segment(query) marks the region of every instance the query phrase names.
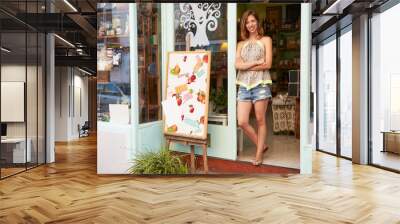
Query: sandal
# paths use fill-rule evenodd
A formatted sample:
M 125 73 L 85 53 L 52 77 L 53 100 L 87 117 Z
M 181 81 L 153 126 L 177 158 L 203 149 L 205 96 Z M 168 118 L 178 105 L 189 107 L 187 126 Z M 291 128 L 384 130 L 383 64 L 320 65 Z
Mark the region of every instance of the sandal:
M 251 163 L 255 166 L 260 166 L 263 162 L 263 160 L 259 161 L 254 161 Z
M 257 161 L 255 160 L 251 163 L 255 166 L 258 166 L 262 164 L 263 162 L 263 158 L 261 161 Z M 262 154 L 263 152 L 263 156 L 264 154 L 269 148 L 269 146 L 266 146 L 263 150 Z

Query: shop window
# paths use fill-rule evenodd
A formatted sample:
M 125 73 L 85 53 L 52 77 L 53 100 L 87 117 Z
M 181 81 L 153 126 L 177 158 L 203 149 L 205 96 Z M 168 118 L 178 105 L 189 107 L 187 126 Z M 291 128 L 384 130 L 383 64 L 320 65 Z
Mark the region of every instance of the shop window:
M 227 73 L 227 15 L 226 4 L 218 3 L 178 3 L 174 5 L 175 15 L 175 20 L 174 24 L 175 30 L 175 50 L 183 51 L 184 50 L 194 50 L 203 49 L 211 51 L 211 59 L 212 57 L 210 80 L 210 96 L 209 119 L 209 123 L 227 125 L 227 109 L 228 101 L 227 82 L 228 78 Z
M 98 5 L 98 28 L 97 61 L 98 59 L 97 70 L 98 74 L 97 79 L 98 83 L 97 98 L 97 116 L 99 121 L 110 121 L 110 105 L 121 104 L 126 105 L 126 110 L 129 110 L 131 105 L 130 82 L 129 38 L 128 4 L 103 3 Z
M 162 84 L 161 75 L 161 69 L 160 65 L 161 61 L 161 21 L 160 23 L 161 8 L 161 4 L 143 3 L 137 3 L 138 49 L 138 64 L 139 86 L 139 122 L 142 123 L 161 120 L 161 82 Z

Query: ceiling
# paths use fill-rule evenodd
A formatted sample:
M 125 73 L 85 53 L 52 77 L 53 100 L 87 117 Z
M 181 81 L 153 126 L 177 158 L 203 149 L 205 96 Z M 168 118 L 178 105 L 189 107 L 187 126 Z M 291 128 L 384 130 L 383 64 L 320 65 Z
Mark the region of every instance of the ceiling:
M 4 40 L 11 43 L 7 47 L 14 48 L 19 52 L 24 43 L 17 37 L 16 33 L 28 31 L 53 32 L 74 45 L 74 47 L 59 38 L 55 38 L 56 54 L 56 63 L 62 65 L 73 63 L 77 66 L 84 66 L 92 71 L 96 71 L 96 36 L 97 20 L 96 7 L 98 0 L 0 0 L 0 26 L 3 33 L 15 33 L 13 34 L 2 35 L 10 40 Z M 335 31 L 336 24 L 344 18 L 350 16 L 349 21 L 351 21 L 351 17 L 357 16 L 361 13 L 379 6 L 388 0 L 313 0 L 313 13 L 312 26 L 313 40 L 326 36 Z M 28 44 L 28 54 L 33 51 Z M 15 44 L 11 44 L 14 40 Z M 101 2 L 108 2 L 107 0 Z
M 27 51 L 29 56 L 37 51 L 36 45 L 28 43 L 25 51 L 25 36 L 20 33 L 28 32 L 27 39 L 29 43 L 32 38 L 29 32 L 53 32 L 62 38 L 55 37 L 55 43 L 56 65 L 69 65 L 78 66 L 95 73 L 96 69 L 96 26 L 97 28 L 96 0 L 0 0 L 0 25 L 3 39 L 2 46 L 7 46 L 7 49 L 12 49 L 12 51 L 6 55 L 12 58 L 20 58 L 24 59 Z M 72 44 L 66 43 L 64 40 Z
M 332 35 L 337 31 L 352 23 L 353 18 L 357 17 L 362 14 L 370 12 L 375 12 L 377 8 L 391 0 L 333 0 L 325 1 L 317 0 L 313 2 L 312 32 L 313 40 L 314 44 L 318 43 L 323 40 Z

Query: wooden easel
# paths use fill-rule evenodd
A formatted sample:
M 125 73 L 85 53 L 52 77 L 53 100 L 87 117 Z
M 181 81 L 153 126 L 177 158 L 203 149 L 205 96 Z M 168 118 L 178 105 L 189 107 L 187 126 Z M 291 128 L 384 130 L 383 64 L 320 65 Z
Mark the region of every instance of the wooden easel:
M 195 145 L 197 145 L 201 146 L 203 150 L 203 154 L 204 172 L 206 175 L 208 172 L 207 149 L 208 143 L 208 139 L 200 139 L 188 137 L 187 136 L 169 135 L 164 132 L 164 134 L 166 141 L 166 146 L 168 151 L 170 148 L 170 144 L 173 142 L 179 143 L 185 145 L 190 145 L 191 153 L 190 151 L 191 169 L 191 174 L 195 173 L 196 169 L 195 162 L 195 154 L 194 149 Z M 186 36 L 185 38 L 186 46 L 186 51 L 190 51 L 190 46 L 191 40 L 190 36 Z M 208 119 L 206 117 L 205 123 L 206 123 L 207 125 Z M 208 104 L 207 106 L 205 111 L 208 111 Z M 209 85 L 207 88 L 207 93 L 209 90 Z M 205 129 L 207 133 L 207 126 L 206 124 L 206 128 Z M 209 74 L 210 72 L 210 67 L 208 72 Z M 197 49 L 200 50 L 202 49 Z
M 203 150 L 203 154 L 204 172 L 206 175 L 208 172 L 207 149 L 207 139 L 201 140 L 203 139 L 196 139 L 180 136 L 165 135 L 167 145 L 166 146 L 169 151 L 170 147 L 170 144 L 173 142 L 180 143 L 186 145 L 190 145 L 191 153 L 190 155 L 191 159 L 191 173 L 195 173 L 196 169 L 195 164 L 195 159 L 194 146 L 197 145 L 201 146 Z

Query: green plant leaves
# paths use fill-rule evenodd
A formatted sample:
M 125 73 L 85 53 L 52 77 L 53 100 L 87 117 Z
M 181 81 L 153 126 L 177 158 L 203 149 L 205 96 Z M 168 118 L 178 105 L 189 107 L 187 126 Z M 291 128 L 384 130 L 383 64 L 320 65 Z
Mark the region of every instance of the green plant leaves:
M 133 162 L 134 164 L 128 171 L 129 173 L 138 175 L 145 174 L 163 175 L 174 174 L 188 174 L 188 169 L 187 165 L 183 162 L 180 157 L 172 154 L 170 150 L 164 149 L 160 150 L 155 152 L 149 151 L 137 155 Z

